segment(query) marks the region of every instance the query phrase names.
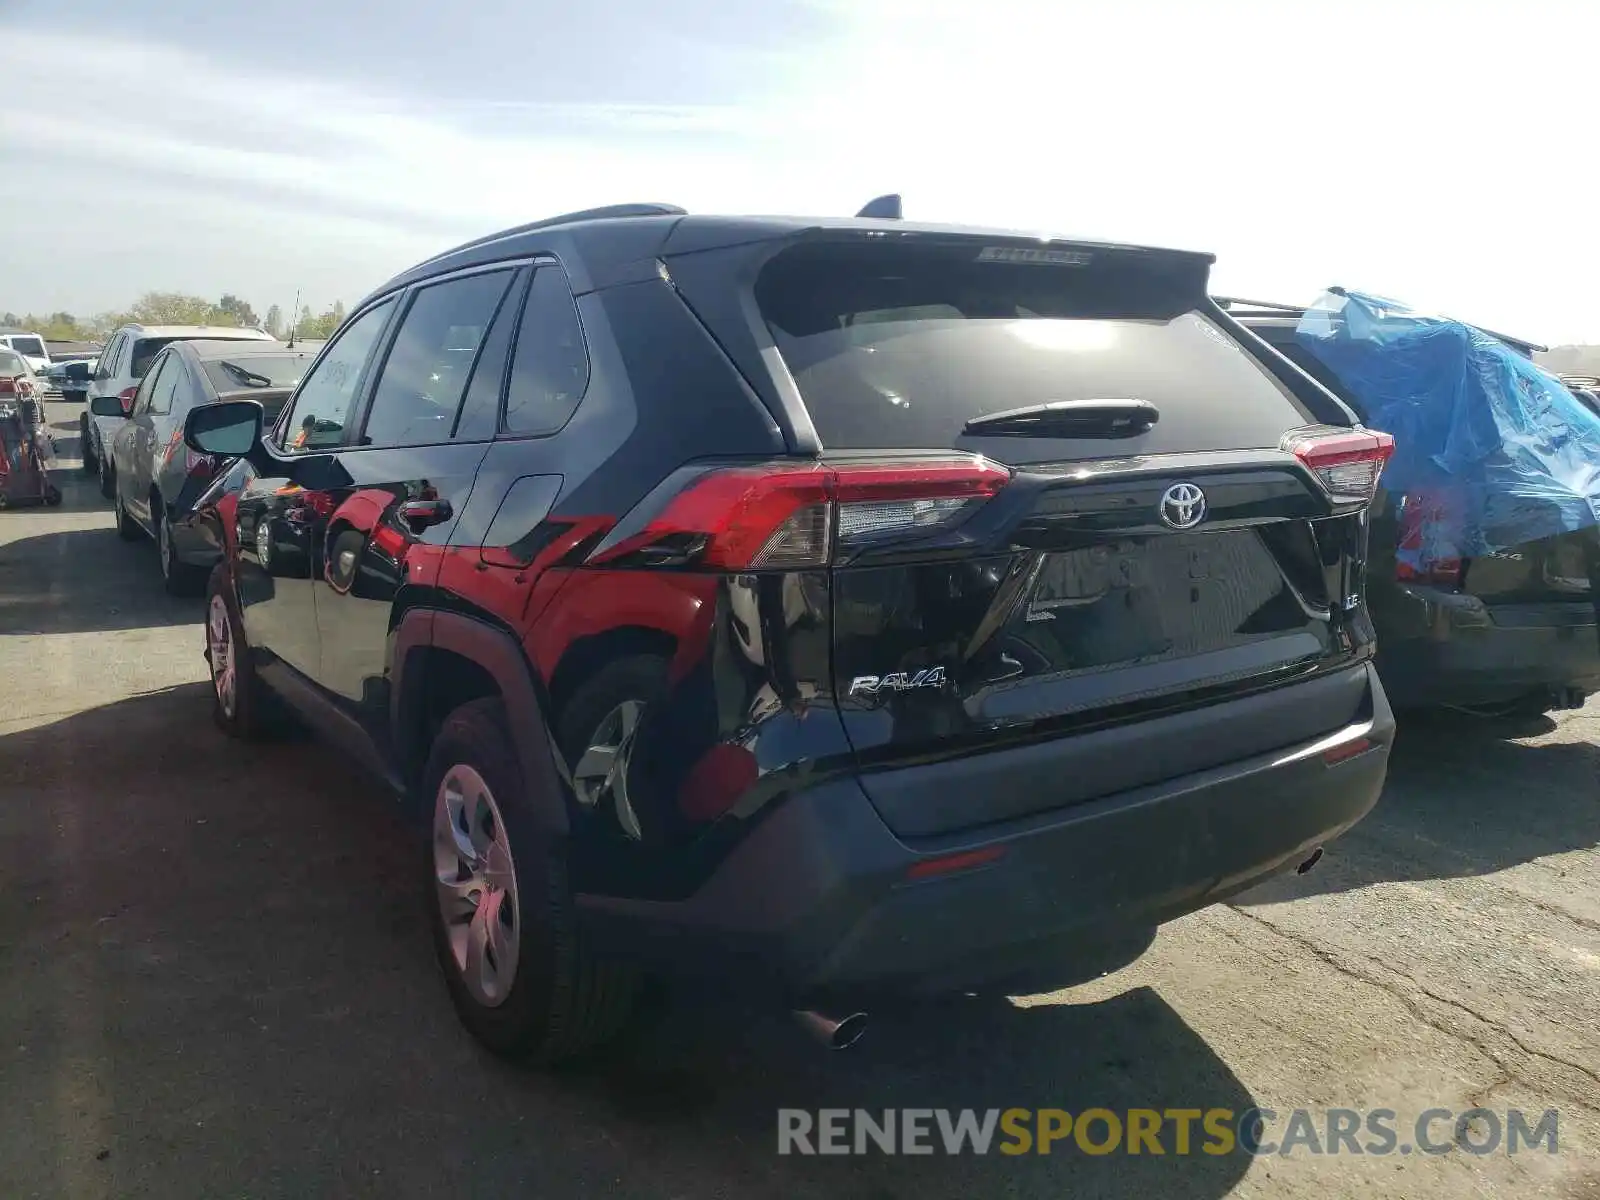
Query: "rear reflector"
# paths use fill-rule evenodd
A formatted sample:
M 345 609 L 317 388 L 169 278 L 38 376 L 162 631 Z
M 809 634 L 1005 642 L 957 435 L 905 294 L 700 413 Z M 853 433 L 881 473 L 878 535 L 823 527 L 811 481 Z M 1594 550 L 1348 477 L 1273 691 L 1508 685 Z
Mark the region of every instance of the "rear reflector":
M 978 455 L 943 458 L 834 464 L 779 462 L 760 466 L 728 468 L 702 475 L 675 497 L 637 534 L 596 552 L 591 561 L 604 563 L 636 554 L 675 565 L 693 564 L 723 570 L 790 569 L 828 565 L 836 538 L 847 544 L 898 533 L 919 534 L 954 525 L 1010 481 L 1010 470 Z
M 906 878 L 913 880 L 919 880 L 946 875 L 987 865 L 996 861 L 1006 854 L 1008 847 L 1003 844 L 953 854 L 924 859 L 911 866 L 906 872 Z
M 1370 503 L 1375 495 L 1383 467 L 1393 453 L 1394 441 L 1392 435 L 1363 428 L 1345 428 L 1318 426 L 1292 430 L 1282 441 L 1281 448 L 1295 455 L 1319 480 L 1331 498 L 1338 503 Z
M 1376 744 L 1370 739 L 1362 737 L 1331 748 L 1322 754 L 1323 761 L 1329 765 L 1334 765 L 1364 753 L 1372 748 Z

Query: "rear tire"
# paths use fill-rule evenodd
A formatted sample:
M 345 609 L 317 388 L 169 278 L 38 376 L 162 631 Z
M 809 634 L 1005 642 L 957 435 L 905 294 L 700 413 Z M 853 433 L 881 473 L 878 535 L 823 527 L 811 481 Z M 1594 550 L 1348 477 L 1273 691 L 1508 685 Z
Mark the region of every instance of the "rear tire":
M 421 795 L 431 806 L 425 882 L 437 956 L 458 1017 L 475 1038 L 495 1054 L 545 1065 L 573 1059 L 616 1039 L 629 1026 L 639 1005 L 640 975 L 628 965 L 595 957 L 578 930 L 568 883 L 566 845 L 545 832 L 522 772 L 500 699 L 488 697 L 461 706 L 446 719 L 434 741 L 421 781 Z
M 257 674 L 229 577 L 221 564 L 213 570 L 207 585 L 206 642 L 205 655 L 212 680 L 213 720 L 224 733 L 244 741 L 267 740 L 282 732 L 286 724 L 284 711 L 276 696 L 261 682 Z M 220 676 L 231 668 L 233 678 L 226 683 Z
M 161 566 L 165 590 L 171 595 L 179 597 L 191 597 L 199 594 L 205 586 L 205 574 L 203 569 L 184 562 L 178 558 L 170 518 L 164 514 L 164 505 L 157 498 L 151 498 L 156 512 L 160 514 L 156 544 L 158 557 Z
M 116 527 L 118 535 L 124 541 L 133 542 L 138 540 L 144 536 L 144 531 L 128 513 L 119 496 L 115 501 Z
M 99 481 L 99 489 L 102 496 L 108 499 L 115 499 L 116 493 L 116 481 L 114 469 L 104 456 L 100 454 L 97 458 Z

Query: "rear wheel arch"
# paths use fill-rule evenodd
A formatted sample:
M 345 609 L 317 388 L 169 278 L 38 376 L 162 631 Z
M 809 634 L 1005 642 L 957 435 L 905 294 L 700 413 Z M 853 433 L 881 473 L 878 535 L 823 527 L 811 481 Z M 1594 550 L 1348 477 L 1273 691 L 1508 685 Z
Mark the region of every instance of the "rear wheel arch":
M 646 655 L 660 658 L 670 663 L 676 656 L 680 640 L 666 631 L 648 626 L 621 626 L 604 632 L 579 638 L 563 653 L 552 675 L 550 683 L 550 714 L 553 721 L 559 721 L 562 708 L 584 682 L 609 663 L 623 658 Z
M 391 728 L 402 777 L 412 786 L 421 778 L 437 728 L 457 707 L 482 698 L 498 698 L 502 703 L 525 781 L 547 834 L 564 837 L 569 828 L 565 789 L 543 702 L 522 649 L 510 633 L 471 616 L 420 607 L 407 612 L 395 626 L 392 656 Z

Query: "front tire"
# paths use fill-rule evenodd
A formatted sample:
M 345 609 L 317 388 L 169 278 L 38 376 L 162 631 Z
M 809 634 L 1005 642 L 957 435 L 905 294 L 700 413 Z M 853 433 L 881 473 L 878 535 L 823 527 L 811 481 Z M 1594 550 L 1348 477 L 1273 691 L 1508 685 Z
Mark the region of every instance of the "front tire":
M 104 454 L 99 454 L 97 459 L 99 478 L 99 487 L 101 495 L 108 499 L 115 499 L 116 493 L 116 479 L 114 469 Z
M 446 719 L 434 741 L 422 780 L 422 796 L 431 800 L 431 833 L 426 857 L 429 903 L 437 955 L 458 1017 L 475 1038 L 496 1054 L 545 1065 L 572 1059 L 618 1037 L 638 1008 L 640 976 L 628 966 L 595 957 L 577 930 L 568 882 L 565 846 L 544 831 L 524 778 L 499 699 L 481 699 L 459 707 Z
M 98 471 L 98 463 L 90 439 L 88 415 L 84 414 L 80 417 L 79 428 L 81 469 L 85 475 L 95 475 Z

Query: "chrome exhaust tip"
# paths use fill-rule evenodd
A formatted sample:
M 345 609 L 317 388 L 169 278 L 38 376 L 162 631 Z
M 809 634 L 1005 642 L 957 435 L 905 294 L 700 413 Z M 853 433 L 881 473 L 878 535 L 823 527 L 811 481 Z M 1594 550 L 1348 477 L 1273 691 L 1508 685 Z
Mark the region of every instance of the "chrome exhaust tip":
M 835 1018 L 813 1010 L 796 1010 L 793 1015 L 803 1029 L 827 1049 L 836 1051 L 846 1049 L 854 1045 L 865 1031 L 868 1018 L 866 1013 L 856 1012 L 839 1018 Z

